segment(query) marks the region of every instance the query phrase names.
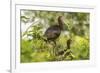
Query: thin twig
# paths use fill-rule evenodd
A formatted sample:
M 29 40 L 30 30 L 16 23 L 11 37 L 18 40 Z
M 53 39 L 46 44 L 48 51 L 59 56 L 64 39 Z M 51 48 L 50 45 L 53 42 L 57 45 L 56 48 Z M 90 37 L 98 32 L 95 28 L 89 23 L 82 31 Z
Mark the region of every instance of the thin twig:
M 22 35 L 22 37 L 25 36 L 30 27 L 34 26 L 32 25 L 34 24 L 38 22 L 39 21 L 36 21 L 32 23 L 26 30 Z

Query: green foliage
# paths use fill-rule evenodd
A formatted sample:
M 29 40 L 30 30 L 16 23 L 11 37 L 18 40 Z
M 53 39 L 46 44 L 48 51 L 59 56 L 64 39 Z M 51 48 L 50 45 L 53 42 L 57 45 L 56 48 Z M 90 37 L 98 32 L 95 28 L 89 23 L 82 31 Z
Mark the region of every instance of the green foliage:
M 37 62 L 54 61 L 59 61 L 76 60 L 88 60 L 89 58 L 89 53 L 90 49 L 89 44 L 89 13 L 72 12 L 58 12 L 42 11 L 38 11 L 26 10 L 22 10 L 21 13 L 23 12 L 25 14 L 21 14 L 21 26 L 23 22 L 24 23 L 26 23 L 22 25 L 28 25 L 27 23 L 33 22 L 32 23 L 33 26 L 29 27 L 30 28 L 26 31 L 21 33 L 25 33 L 23 34 L 25 35 L 21 34 L 21 63 Z M 63 31 L 62 32 L 60 36 L 56 41 L 57 45 L 55 47 L 53 42 L 49 42 L 47 43 L 43 40 L 47 38 L 45 37 L 44 36 L 44 29 L 45 29 L 49 28 L 46 26 L 51 26 L 57 24 L 59 24 L 58 23 L 57 19 L 60 15 L 65 17 L 64 21 L 65 23 L 65 30 Z M 69 38 L 73 41 L 71 43 L 71 47 L 70 49 L 67 49 L 67 44 L 68 43 L 66 43 Z M 61 51 L 64 51 L 66 48 L 67 50 L 61 55 L 57 54 Z M 38 18 L 38 22 L 39 23 L 35 24 L 35 20 L 37 20 Z M 31 38 L 31 39 L 29 38 L 30 36 Z M 67 33 L 64 33 L 65 32 Z
M 75 59 L 86 60 L 84 59 L 89 59 L 89 41 L 87 40 L 83 37 L 75 36 L 74 39 L 75 39 L 73 43 L 72 50 L 72 51 L 76 57 Z

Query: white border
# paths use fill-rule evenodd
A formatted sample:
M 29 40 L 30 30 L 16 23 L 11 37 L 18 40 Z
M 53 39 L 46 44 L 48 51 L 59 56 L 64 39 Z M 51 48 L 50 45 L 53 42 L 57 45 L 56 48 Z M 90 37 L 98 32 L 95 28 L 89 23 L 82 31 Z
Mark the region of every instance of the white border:
M 95 30 L 96 26 L 93 24 L 95 24 L 94 22 L 95 16 L 94 12 L 95 14 L 95 9 L 92 7 L 88 7 L 84 6 L 86 7 L 82 6 L 84 7 L 80 6 L 82 7 L 77 6 L 79 7 L 72 5 L 74 6 L 69 5 L 71 6 L 54 6 L 50 5 L 52 6 L 40 5 L 33 5 L 19 4 L 15 4 L 15 7 L 13 7 L 12 16 L 12 21 L 11 23 L 13 24 L 11 28 L 12 28 L 12 44 L 11 49 L 12 47 L 11 52 L 12 54 L 10 55 L 12 56 L 11 59 L 11 70 L 12 72 L 23 71 L 37 71 L 41 70 L 40 71 L 44 70 L 59 69 L 74 68 L 78 67 L 76 68 L 83 67 L 94 66 L 95 64 L 95 44 L 94 46 L 95 42 Z M 20 9 L 40 10 L 58 11 L 73 12 L 89 12 L 90 14 L 90 50 L 91 48 L 90 53 L 90 60 L 80 61 L 70 61 L 64 62 L 66 61 L 58 62 L 48 62 L 38 63 L 34 63 L 20 64 L 20 58 L 19 60 L 20 56 L 20 24 L 19 26 L 20 22 Z M 17 48 L 19 49 L 16 49 Z

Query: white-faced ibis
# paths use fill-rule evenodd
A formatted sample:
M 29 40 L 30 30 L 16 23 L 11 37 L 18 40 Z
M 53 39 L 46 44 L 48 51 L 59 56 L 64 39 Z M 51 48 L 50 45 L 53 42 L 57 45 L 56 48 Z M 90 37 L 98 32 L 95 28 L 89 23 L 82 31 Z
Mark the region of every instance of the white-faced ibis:
M 66 43 L 66 47 L 67 45 L 66 49 L 63 50 L 58 52 L 57 55 L 62 55 L 69 49 L 70 49 L 71 44 L 72 40 L 70 39 L 68 39 Z M 71 51 L 70 51 L 66 53 L 66 55 L 70 54 Z
M 63 20 L 63 16 L 59 16 L 58 19 L 58 25 L 54 25 L 49 27 L 45 32 L 45 36 L 47 40 L 46 39 L 47 43 L 49 41 L 55 42 L 54 43 L 56 46 L 56 41 L 55 40 L 60 36 L 61 32 L 62 29 L 63 31 L 63 27 L 64 23 Z
M 71 55 L 69 54 L 72 53 L 70 49 L 72 40 L 70 39 L 68 39 L 66 43 L 66 49 L 63 50 L 58 52 L 56 55 L 59 55 L 57 56 L 65 54 L 65 56 Z M 68 50 L 69 48 L 69 52 Z M 67 53 L 67 51 L 68 51 L 68 52 Z

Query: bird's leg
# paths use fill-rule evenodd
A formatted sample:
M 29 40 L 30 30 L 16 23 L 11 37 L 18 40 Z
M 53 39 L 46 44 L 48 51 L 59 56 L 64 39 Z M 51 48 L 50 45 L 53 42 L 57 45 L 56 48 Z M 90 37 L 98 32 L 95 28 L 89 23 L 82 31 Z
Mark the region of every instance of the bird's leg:
M 54 42 L 53 53 L 55 57 L 55 53 L 56 41 L 52 41 Z

